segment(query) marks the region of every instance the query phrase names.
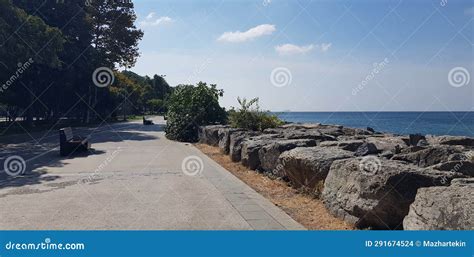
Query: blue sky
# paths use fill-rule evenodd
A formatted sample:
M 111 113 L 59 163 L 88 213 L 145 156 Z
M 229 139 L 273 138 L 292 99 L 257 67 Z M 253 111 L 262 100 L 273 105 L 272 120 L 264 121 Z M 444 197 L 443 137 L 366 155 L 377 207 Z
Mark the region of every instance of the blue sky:
M 138 17 L 137 26 L 144 30 L 145 35 L 140 45 L 141 56 L 132 70 L 143 75 L 164 74 L 171 85 L 195 83 L 201 81 L 216 84 L 226 92 L 221 102 L 225 107 L 236 106 L 236 96 L 251 98 L 259 96 L 262 108 L 275 111 L 287 110 L 294 111 L 457 111 L 474 110 L 474 1 L 439 0 L 435 1 L 412 0 L 398 1 L 289 1 L 279 0 L 187 1 L 134 0 Z

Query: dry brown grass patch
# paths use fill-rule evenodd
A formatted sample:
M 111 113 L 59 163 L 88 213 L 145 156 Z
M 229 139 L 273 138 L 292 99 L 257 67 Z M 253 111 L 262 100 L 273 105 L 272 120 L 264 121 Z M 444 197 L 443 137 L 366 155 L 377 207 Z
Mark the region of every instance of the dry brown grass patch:
M 283 210 L 290 216 L 308 229 L 313 230 L 349 230 L 354 228 L 352 226 L 332 216 L 327 210 L 321 201 L 288 186 L 286 182 L 276 179 L 272 179 L 264 175 L 248 169 L 239 163 L 235 163 L 230 160 L 230 157 L 220 152 L 220 148 L 202 144 L 196 144 L 195 146 L 211 158 L 244 182 L 256 191 L 268 199 Z

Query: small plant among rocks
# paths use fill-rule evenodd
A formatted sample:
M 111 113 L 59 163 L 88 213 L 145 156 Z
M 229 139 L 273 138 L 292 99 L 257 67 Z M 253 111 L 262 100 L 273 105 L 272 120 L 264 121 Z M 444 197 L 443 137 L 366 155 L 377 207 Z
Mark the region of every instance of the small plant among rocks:
M 240 96 L 237 100 L 240 106 L 240 107 L 237 111 L 233 108 L 228 112 L 229 122 L 230 126 L 236 128 L 240 128 L 257 131 L 262 131 L 268 128 L 274 128 L 280 126 L 285 123 L 275 115 L 270 114 L 268 111 L 262 111 L 259 106 L 259 98 L 254 98 L 250 100 L 243 98 L 241 100 Z

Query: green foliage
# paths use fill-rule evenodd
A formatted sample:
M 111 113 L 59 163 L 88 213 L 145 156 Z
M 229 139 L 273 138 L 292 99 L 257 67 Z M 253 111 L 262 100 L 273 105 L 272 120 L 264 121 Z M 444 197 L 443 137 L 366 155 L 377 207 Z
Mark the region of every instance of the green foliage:
M 218 89 L 212 84 L 208 86 L 206 83 L 200 82 L 196 86 L 190 85 L 180 85 L 175 88 L 168 101 L 167 124 L 165 131 L 168 138 L 179 141 L 194 142 L 198 140 L 198 128 L 199 126 L 226 122 L 226 113 L 224 108 L 220 107 L 218 99 L 223 96 L 223 91 Z
M 98 0 L 91 1 L 77 0 L 58 1 L 54 0 L 39 1 L 25 0 L 0 0 L 0 67 L 0 81 L 7 81 L 17 73 L 19 63 L 24 63 L 32 58 L 34 62 L 21 72 L 21 76 L 15 78 L 7 90 L 0 95 L 0 103 L 5 106 L 0 110 L 8 114 L 12 120 L 17 117 L 25 117 L 30 121 L 34 118 L 54 121 L 61 117 L 79 119 L 87 123 L 114 115 L 118 112 L 132 114 L 146 111 L 148 100 L 154 98 L 153 79 L 136 75 L 137 81 L 132 78 L 126 79 L 118 74 L 117 83 L 111 87 L 99 88 L 94 85 L 91 78 L 94 71 L 101 66 L 113 69 L 120 67 L 130 68 L 134 65 L 139 54 L 137 45 L 144 33 L 135 26 L 136 17 L 132 1 L 120 1 Z M 160 76 L 161 82 L 165 81 Z
M 166 108 L 165 103 L 165 101 L 161 99 L 157 99 L 155 98 L 147 101 L 147 105 L 151 113 L 161 113 L 165 112 Z
M 282 120 L 281 120 L 275 115 L 270 114 L 268 111 L 264 111 L 260 110 L 258 98 L 254 98 L 249 101 L 245 98 L 241 99 L 240 96 L 237 100 L 241 107 L 237 110 L 233 109 L 229 111 L 229 122 L 232 127 L 237 128 L 241 128 L 251 130 L 255 130 L 262 131 L 268 128 L 274 128 L 284 124 Z

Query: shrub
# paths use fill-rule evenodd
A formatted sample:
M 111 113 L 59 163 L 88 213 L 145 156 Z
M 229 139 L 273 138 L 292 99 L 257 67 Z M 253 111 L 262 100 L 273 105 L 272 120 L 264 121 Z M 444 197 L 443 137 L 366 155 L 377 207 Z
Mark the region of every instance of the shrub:
M 237 128 L 241 128 L 251 130 L 257 130 L 262 131 L 268 128 L 274 128 L 284 124 L 285 123 L 275 115 L 270 114 L 268 111 L 261 111 L 258 103 L 259 99 L 255 98 L 248 101 L 244 98 L 237 98 L 241 108 L 237 110 L 233 109 L 229 111 L 229 122 L 232 127 Z
M 204 125 L 217 124 L 226 122 L 227 114 L 224 108 L 220 107 L 218 100 L 223 95 L 223 91 L 218 89 L 212 84 L 208 87 L 206 83 L 200 82 L 195 86 L 191 85 L 180 85 L 175 88 L 168 101 L 167 124 L 165 131 L 167 138 L 174 140 L 188 142 L 196 142 L 198 139 L 198 127 Z

